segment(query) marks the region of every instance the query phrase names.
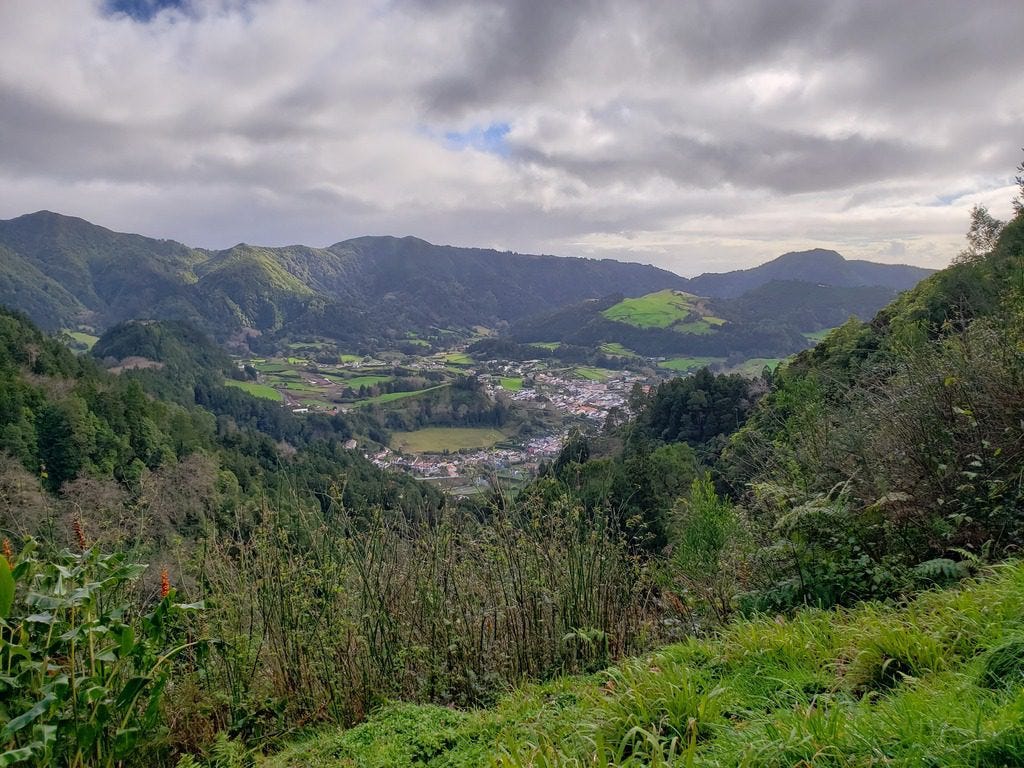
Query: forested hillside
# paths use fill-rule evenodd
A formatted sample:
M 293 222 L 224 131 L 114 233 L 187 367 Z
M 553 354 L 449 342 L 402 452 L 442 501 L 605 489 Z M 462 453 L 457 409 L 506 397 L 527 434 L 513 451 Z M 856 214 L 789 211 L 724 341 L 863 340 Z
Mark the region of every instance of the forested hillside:
M 46 331 L 86 330 L 98 336 L 117 323 L 138 319 L 182 320 L 192 323 L 221 342 L 272 349 L 294 337 L 324 338 L 370 350 L 394 345 L 413 337 L 444 343 L 470 335 L 476 327 L 499 328 L 527 318 L 536 318 L 517 330 L 518 337 L 546 336 L 528 331 L 537 325 L 553 328 L 542 341 L 560 340 L 589 346 L 596 339 L 622 342 L 647 355 L 675 344 L 674 354 L 716 354 L 723 349 L 750 356 L 784 356 L 801 348 L 798 333 L 830 327 L 850 316 L 874 313 L 895 291 L 908 287 L 928 272 L 919 268 L 850 262 L 833 253 L 821 269 L 817 259 L 793 254 L 747 272 L 703 276 L 692 281 L 650 266 L 605 260 L 541 256 L 434 245 L 413 237 L 362 237 L 321 248 L 301 246 L 266 248 L 242 243 L 220 252 L 191 248 L 180 243 L 114 232 L 80 219 L 43 211 L 0 222 L 0 303 L 25 312 Z M 737 296 L 773 280 L 799 281 L 801 286 L 751 294 L 723 316 L 733 322 L 715 341 L 673 338 L 639 329 L 625 329 L 586 316 L 589 305 L 574 307 L 581 301 L 611 296 L 633 297 L 674 288 L 711 296 Z M 796 297 L 802 310 L 795 314 L 788 304 Z M 560 329 L 561 315 L 567 317 L 571 327 Z M 756 330 L 755 324 L 769 325 L 768 332 Z M 808 293 L 815 297 L 804 307 Z
M 619 291 L 631 296 L 684 284 L 683 278 L 653 267 L 612 261 L 525 255 L 489 250 L 437 246 L 415 238 L 364 237 L 323 248 L 304 247 L 266 248 L 242 244 L 223 251 L 198 250 L 175 242 L 113 232 L 77 218 L 42 212 L 0 222 L 0 302 L 24 311 L 49 331 L 87 326 L 100 333 L 116 323 L 134 319 L 187 319 L 222 341 L 245 329 L 271 335 L 282 331 L 381 344 L 415 331 L 430 336 L 442 330 L 461 332 L 478 325 L 492 326 L 570 302 Z
M 385 475 L 356 454 L 340 447 L 353 433 L 341 416 L 299 419 L 280 407 L 223 385 L 224 372 L 234 368 L 223 353 L 190 327 L 132 324 L 109 336 L 100 347 L 103 354 L 143 355 L 156 366 L 112 376 L 87 357 L 75 356 L 60 343 L 43 335 L 21 316 L 0 309 L 0 446 L 5 494 L 0 500 L 0 527 L 19 536 L 64 529 L 59 519 L 78 514 L 87 531 L 104 530 L 124 545 L 164 547 L 173 535 L 193 539 L 205 532 L 236 526 L 242 517 L 253 517 L 263 498 L 325 497 L 336 487 L 350 500 L 401 508 L 413 515 L 440 505 L 437 494 L 404 477 Z
M 594 349 L 608 343 L 618 344 L 644 356 L 785 357 L 809 347 L 808 336 L 844 323 L 852 317 L 867 320 L 896 296 L 895 290 L 884 286 L 844 286 L 822 285 L 795 280 L 770 281 L 733 299 L 709 299 L 678 291 L 663 291 L 629 300 L 620 294 L 575 304 L 520 320 L 511 325 L 507 336 L 516 343 L 556 342 Z

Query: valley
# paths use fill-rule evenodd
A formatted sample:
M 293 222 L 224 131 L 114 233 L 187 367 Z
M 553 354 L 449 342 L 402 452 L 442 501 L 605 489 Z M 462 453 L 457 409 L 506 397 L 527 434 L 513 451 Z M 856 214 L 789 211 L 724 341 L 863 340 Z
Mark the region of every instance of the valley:
M 633 356 L 634 370 L 565 365 L 556 359 L 513 361 L 498 359 L 475 360 L 464 348 L 420 356 L 386 351 L 375 357 L 340 353 L 333 365 L 303 354 L 323 348 L 315 342 L 293 344 L 287 357 L 237 358 L 236 366 L 245 379 L 225 378 L 226 385 L 274 402 L 300 417 L 309 414 L 347 414 L 359 409 L 383 424 L 397 425 L 415 399 L 433 404 L 430 415 L 415 429 L 392 429 L 388 440 L 381 442 L 366 435 L 348 440 L 347 447 L 360 452 L 380 468 L 400 471 L 435 482 L 444 490 L 463 495 L 477 493 L 496 485 L 508 489 L 536 476 L 540 463 L 556 457 L 570 428 L 593 429 L 602 426 L 612 410 L 624 418 L 631 388 L 658 380 L 656 363 Z M 472 386 L 487 407 L 499 407 L 504 414 L 490 426 L 465 426 L 475 418 L 470 412 L 439 412 L 436 403 L 446 389 Z

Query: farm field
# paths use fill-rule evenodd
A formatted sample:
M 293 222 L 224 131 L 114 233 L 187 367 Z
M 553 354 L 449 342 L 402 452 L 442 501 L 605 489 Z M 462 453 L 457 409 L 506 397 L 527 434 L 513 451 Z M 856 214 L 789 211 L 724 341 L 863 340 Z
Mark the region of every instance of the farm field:
M 360 407 L 367 405 L 387 403 L 410 397 L 418 396 L 427 392 L 434 391 L 448 386 L 448 383 L 413 391 L 389 393 L 384 394 L 354 403 L 355 406 Z
M 320 342 L 292 342 L 287 345 L 288 348 L 298 353 L 310 350 L 318 351 L 331 345 L 327 342 Z
M 785 358 L 752 358 L 738 365 L 728 369 L 727 373 L 738 373 L 747 376 L 759 376 L 765 366 L 774 370 L 782 363 L 784 362 Z
M 80 331 L 64 330 L 65 334 L 74 341 L 73 350 L 89 352 L 99 339 L 99 337 Z
M 226 379 L 225 384 L 229 386 L 244 390 L 250 394 L 262 398 L 281 402 L 285 399 L 281 393 L 269 385 L 252 382 Z
M 501 377 L 500 383 L 503 388 L 509 391 L 519 391 L 523 389 L 523 379 L 519 377 Z
M 571 369 L 577 377 L 592 381 L 605 381 L 615 372 L 596 367 L 582 366 Z
M 373 375 L 356 376 L 351 378 L 342 378 L 335 374 L 331 374 L 332 380 L 340 385 L 357 389 L 361 386 L 370 387 L 393 380 L 391 376 Z
M 681 373 L 685 373 L 709 366 L 724 362 L 725 358 L 715 357 L 681 357 L 677 358 L 672 358 L 659 363 L 657 367 Z
M 293 357 L 279 358 L 253 358 L 245 361 L 259 373 L 259 381 L 250 384 L 252 393 L 270 399 L 287 402 L 290 406 L 303 406 L 315 410 L 332 410 L 339 406 L 347 407 L 382 404 L 414 396 L 448 384 L 441 383 L 418 390 L 389 393 L 382 391 L 395 380 L 396 369 L 389 364 L 366 365 L 366 358 L 350 356 L 360 365 L 347 365 L 343 363 L 332 365 L 311 365 L 306 359 Z M 350 389 L 357 393 L 364 386 L 368 391 L 363 399 L 345 398 L 344 393 Z M 452 373 L 464 373 L 462 368 L 453 368 Z
M 418 453 L 438 453 L 466 449 L 490 447 L 504 439 L 505 435 L 499 430 L 491 428 L 465 428 L 430 427 L 409 432 L 395 432 L 391 439 L 392 448 L 407 452 Z
M 714 328 L 726 322 L 722 319 L 707 313 L 703 298 L 688 293 L 669 289 L 635 298 L 628 298 L 608 308 L 601 314 L 608 319 L 642 328 L 671 328 L 681 333 L 696 334 L 702 335 L 713 332 Z M 695 314 L 699 319 L 692 318 Z
M 617 342 L 608 342 L 610 343 L 605 343 L 600 346 L 600 351 L 606 355 L 624 357 L 640 357 L 640 355 Z

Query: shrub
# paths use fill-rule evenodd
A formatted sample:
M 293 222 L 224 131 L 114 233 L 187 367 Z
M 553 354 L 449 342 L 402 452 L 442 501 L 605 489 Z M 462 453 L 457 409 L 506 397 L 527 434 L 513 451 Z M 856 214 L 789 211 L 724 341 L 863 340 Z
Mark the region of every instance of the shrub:
M 40 555 L 31 541 L 13 561 L 13 570 L 0 556 L 0 633 L 0 719 L 7 720 L 0 734 L 0 765 L 16 763 L 39 766 L 115 766 L 155 742 L 160 733 L 160 702 L 176 656 L 197 644 L 182 640 L 181 615 L 199 606 L 176 604 L 171 589 L 145 612 L 130 599 L 130 590 L 145 568 L 121 555 L 103 554 L 96 549 Z

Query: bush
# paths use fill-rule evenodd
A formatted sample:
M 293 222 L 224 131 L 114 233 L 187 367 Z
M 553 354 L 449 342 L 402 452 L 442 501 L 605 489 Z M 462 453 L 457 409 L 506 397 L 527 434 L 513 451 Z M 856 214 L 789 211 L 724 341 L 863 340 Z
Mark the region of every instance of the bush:
M 175 604 L 173 590 L 169 590 L 145 612 L 131 599 L 131 589 L 146 567 L 127 560 L 125 556 L 104 554 L 95 549 L 39 555 L 31 541 L 8 569 L 8 561 L 0 555 L 0 633 L 0 718 L 7 721 L 0 734 L 0 763 L 45 766 L 113 766 L 155 744 L 162 732 L 160 701 L 171 675 L 171 664 L 178 655 L 198 644 L 183 640 L 182 614 L 199 606 Z

